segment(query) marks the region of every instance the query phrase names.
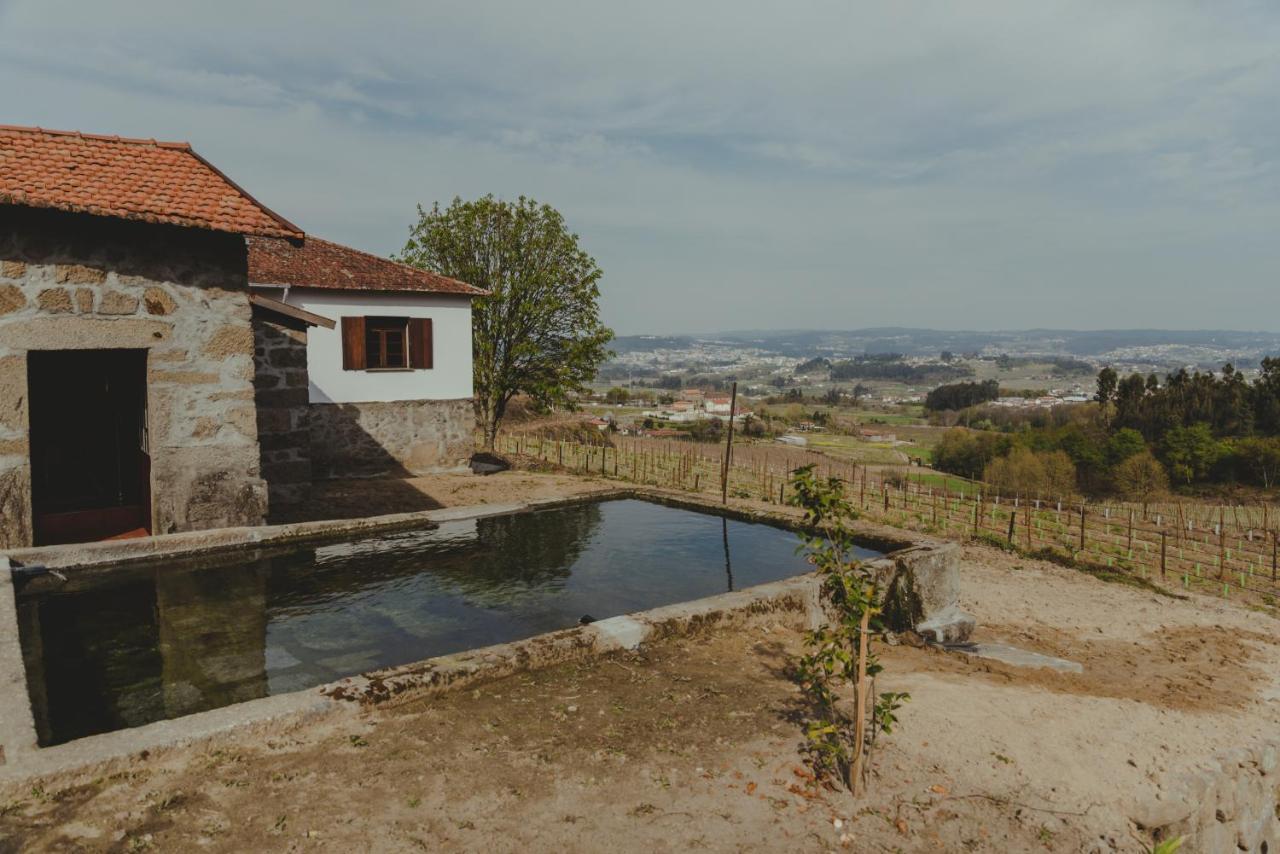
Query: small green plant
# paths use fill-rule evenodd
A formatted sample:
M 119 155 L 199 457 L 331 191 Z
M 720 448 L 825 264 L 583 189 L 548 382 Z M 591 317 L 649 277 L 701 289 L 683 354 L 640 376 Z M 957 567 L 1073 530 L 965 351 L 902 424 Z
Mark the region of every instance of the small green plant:
M 1152 847 L 1151 854 L 1176 854 L 1181 848 L 1186 838 L 1181 836 L 1158 842 Z
M 810 704 L 810 718 L 806 726 L 806 737 L 815 773 L 825 777 L 839 776 L 854 795 L 862 794 L 867 756 L 878 732 L 890 732 L 897 721 L 896 711 L 910 698 L 907 693 L 887 692 L 875 696 L 874 679 L 883 669 L 871 647 L 872 637 L 882 632 L 879 620 L 881 598 L 876 575 L 854 558 L 855 544 L 847 523 L 856 516 L 837 478 L 817 478 L 812 465 L 795 470 L 790 486 L 790 503 L 803 509 L 806 532 L 801 546 L 821 577 L 821 595 L 829 607 L 829 622 L 805 635 L 807 652 L 798 663 L 799 682 Z M 838 703 L 840 689 L 852 686 L 855 699 L 852 717 Z

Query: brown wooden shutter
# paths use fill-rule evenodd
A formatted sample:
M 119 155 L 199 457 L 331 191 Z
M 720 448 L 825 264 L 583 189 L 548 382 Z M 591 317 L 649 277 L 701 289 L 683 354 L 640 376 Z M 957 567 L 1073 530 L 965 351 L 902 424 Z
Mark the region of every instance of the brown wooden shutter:
M 433 331 L 432 318 L 410 318 L 409 326 L 410 367 L 417 369 L 431 369 L 433 365 Z
M 365 317 L 342 317 L 341 322 L 343 370 L 363 370 L 367 367 L 365 345 Z

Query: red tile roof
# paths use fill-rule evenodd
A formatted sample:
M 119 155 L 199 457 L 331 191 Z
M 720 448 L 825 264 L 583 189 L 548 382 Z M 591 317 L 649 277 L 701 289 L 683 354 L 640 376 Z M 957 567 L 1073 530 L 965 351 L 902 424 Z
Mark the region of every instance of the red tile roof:
M 187 144 L 0 125 L 0 203 L 46 208 L 244 234 L 280 237 L 302 237 L 302 230 L 265 207 L 201 157 Z
M 403 291 L 458 294 L 472 296 L 486 295 L 486 291 L 460 281 L 314 237 L 308 237 L 300 245 L 295 241 L 255 237 L 248 239 L 249 282 L 258 285 L 277 285 L 363 291 Z

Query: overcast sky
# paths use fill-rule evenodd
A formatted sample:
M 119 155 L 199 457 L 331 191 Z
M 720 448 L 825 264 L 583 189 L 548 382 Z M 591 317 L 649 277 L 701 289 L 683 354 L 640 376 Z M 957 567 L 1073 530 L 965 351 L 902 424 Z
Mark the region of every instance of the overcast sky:
M 557 207 L 601 265 L 604 319 L 620 333 L 906 325 L 943 328 L 1122 327 L 1280 329 L 1280 5 L 1270 1 L 970 0 L 963 2 L 657 2 L 292 2 L 83 2 L 0 0 L 0 122 L 188 141 L 262 201 L 312 233 L 384 255 L 401 249 L 418 203 L 481 195 L 530 196 Z

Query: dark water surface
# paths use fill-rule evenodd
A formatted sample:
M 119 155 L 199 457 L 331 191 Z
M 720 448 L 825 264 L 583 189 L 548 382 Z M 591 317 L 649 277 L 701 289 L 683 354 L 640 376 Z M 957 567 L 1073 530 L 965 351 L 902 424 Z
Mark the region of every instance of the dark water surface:
M 252 561 L 199 568 L 171 565 L 61 586 L 41 582 L 38 592 L 19 590 L 20 627 L 30 692 L 41 740 L 45 745 L 318 685 L 349 675 L 574 626 L 584 614 L 600 619 L 794 576 L 810 569 L 796 552 L 797 536 L 783 529 L 634 500 L 614 500 L 497 517 L 446 523 L 430 531 L 411 531 L 298 550 Z

